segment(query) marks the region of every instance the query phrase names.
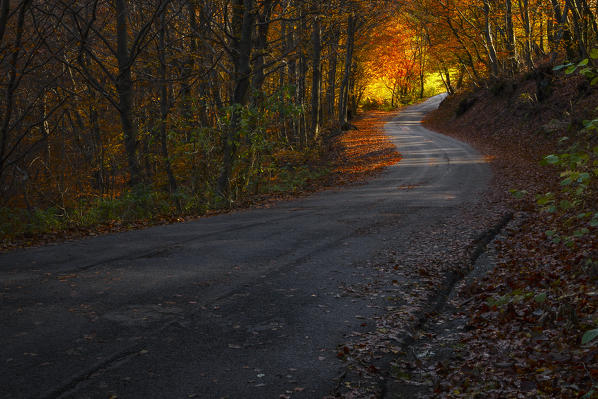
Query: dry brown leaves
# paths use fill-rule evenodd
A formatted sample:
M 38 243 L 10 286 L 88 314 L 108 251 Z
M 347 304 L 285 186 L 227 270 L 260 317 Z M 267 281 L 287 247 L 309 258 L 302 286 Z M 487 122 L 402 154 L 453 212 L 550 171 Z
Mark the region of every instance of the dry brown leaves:
M 514 92 L 496 96 L 485 90 L 467 96 L 477 101 L 463 116 L 456 118 L 454 112 L 462 97 L 450 98 L 444 106 L 427 120 L 428 126 L 471 143 L 486 155 L 492 157 L 495 177 L 490 199 L 494 201 L 507 201 L 517 208 L 528 212 L 523 225 L 509 232 L 497 245 L 499 264 L 487 277 L 463 288 L 460 294 L 466 305 L 459 307 L 460 316 L 467 320 L 466 330 L 458 335 L 460 360 L 436 366 L 429 374 L 437 376 L 434 397 L 527 398 L 578 398 L 598 388 L 598 349 L 595 344 L 581 345 L 583 331 L 594 328 L 598 314 L 597 274 L 596 267 L 587 267 L 588 259 L 598 259 L 598 235 L 595 230 L 571 248 L 551 243 L 545 232 L 555 228 L 556 218 L 537 210 L 532 194 L 522 201 L 514 201 L 505 194 L 508 189 L 520 189 L 535 193 L 554 191 L 559 181 L 555 170 L 538 165 L 542 156 L 557 151 L 559 138 L 565 131 L 552 135 L 543 132 L 542 126 L 552 119 L 576 124 L 590 113 L 598 102 L 598 92 L 577 93 L 578 81 L 557 79 L 553 97 L 543 105 L 528 101 L 526 94 L 533 94 L 533 82 L 521 81 Z M 598 397 L 595 391 L 588 398 Z
M 399 162 L 401 157 L 394 145 L 384 133 L 384 126 L 397 112 L 371 111 L 361 116 L 353 122 L 357 130 L 351 130 L 343 133 L 335 144 L 339 154 L 335 162 L 335 178 L 336 184 L 341 184 L 362 181 L 386 168 Z

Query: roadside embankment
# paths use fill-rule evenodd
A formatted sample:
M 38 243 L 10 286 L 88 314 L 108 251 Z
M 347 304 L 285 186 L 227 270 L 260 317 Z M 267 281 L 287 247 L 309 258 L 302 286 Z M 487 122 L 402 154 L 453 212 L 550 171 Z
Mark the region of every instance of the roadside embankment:
M 516 220 L 493 245 L 494 261 L 488 272 L 463 283 L 443 313 L 429 322 L 415 351 L 402 368 L 397 368 L 395 377 L 407 385 L 429 387 L 415 390 L 424 396 L 504 398 L 534 397 L 558 398 L 596 397 L 598 370 L 598 347 L 595 343 L 581 344 L 584 333 L 596 327 L 598 304 L 597 282 L 598 233 L 585 216 L 558 204 L 558 195 L 562 190 L 562 171 L 550 165 L 541 165 L 541 160 L 548 155 L 566 151 L 574 142 L 581 146 L 596 145 L 594 138 L 578 134 L 585 120 L 595 117 L 598 100 L 598 90 L 582 78 L 554 76 L 529 75 L 518 80 L 497 82 L 489 88 L 450 97 L 424 121 L 429 128 L 470 143 L 490 160 L 494 174 L 492 188 L 487 195 L 487 201 L 507 204 L 517 212 Z M 579 202 L 587 209 L 596 208 L 596 192 L 591 185 Z M 556 197 L 556 212 L 546 212 L 545 192 Z M 541 96 L 537 89 L 545 78 L 550 80 L 551 90 Z M 559 232 L 571 238 L 568 244 L 558 237 Z M 433 354 L 448 349 L 450 354 L 444 357 Z

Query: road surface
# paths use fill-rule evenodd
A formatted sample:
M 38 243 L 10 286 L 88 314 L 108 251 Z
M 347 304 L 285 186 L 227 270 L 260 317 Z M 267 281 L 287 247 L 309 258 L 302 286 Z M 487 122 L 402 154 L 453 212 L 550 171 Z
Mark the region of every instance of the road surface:
M 108 398 L 112 395 L 121 398 L 276 398 L 291 391 L 293 398 L 314 398 L 329 395 L 344 365 L 336 356 L 338 346 L 349 332 L 370 327 L 364 321 L 381 311 L 375 300 L 349 295 L 346 288 L 369 280 L 368 266 L 390 250 L 400 253 L 409 237 L 455 215 L 458 210 L 477 200 L 488 184 L 491 172 L 479 154 L 465 144 L 421 127 L 421 116 L 438 106 L 441 96 L 407 108 L 385 127 L 404 159 L 367 184 L 319 193 L 304 199 L 282 203 L 270 209 L 258 209 L 207 218 L 183 224 L 167 225 L 0 255 L 0 381 L 2 398 Z

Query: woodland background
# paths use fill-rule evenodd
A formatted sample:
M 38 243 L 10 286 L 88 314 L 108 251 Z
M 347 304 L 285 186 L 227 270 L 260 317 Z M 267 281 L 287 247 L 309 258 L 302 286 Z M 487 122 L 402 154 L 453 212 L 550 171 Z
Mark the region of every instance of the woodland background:
M 450 94 L 469 87 L 490 87 L 497 92 L 504 90 L 509 79 L 524 72 L 535 81 L 538 89 L 533 100 L 540 102 L 551 94 L 552 66 L 570 60 L 569 73 L 581 67 L 592 83 L 598 7 L 596 0 L 332 0 L 327 2 L 299 0 L 0 0 L 0 234 L 7 239 L 77 226 L 127 222 L 166 215 L 200 215 L 209 210 L 233 207 L 254 195 L 300 190 L 311 180 L 330 172 L 322 161 L 331 141 L 360 109 L 392 108 L 438 92 L 435 80 Z

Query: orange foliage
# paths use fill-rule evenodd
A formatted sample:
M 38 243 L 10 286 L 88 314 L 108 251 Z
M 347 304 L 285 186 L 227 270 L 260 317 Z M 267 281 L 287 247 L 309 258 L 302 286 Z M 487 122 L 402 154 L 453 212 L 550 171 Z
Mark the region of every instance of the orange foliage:
M 370 44 L 366 52 L 364 67 L 373 81 L 383 84 L 390 94 L 393 106 L 400 98 L 411 96 L 420 85 L 423 71 L 425 67 L 426 47 L 421 30 L 412 26 L 403 18 L 392 18 L 369 35 L 368 40 Z

